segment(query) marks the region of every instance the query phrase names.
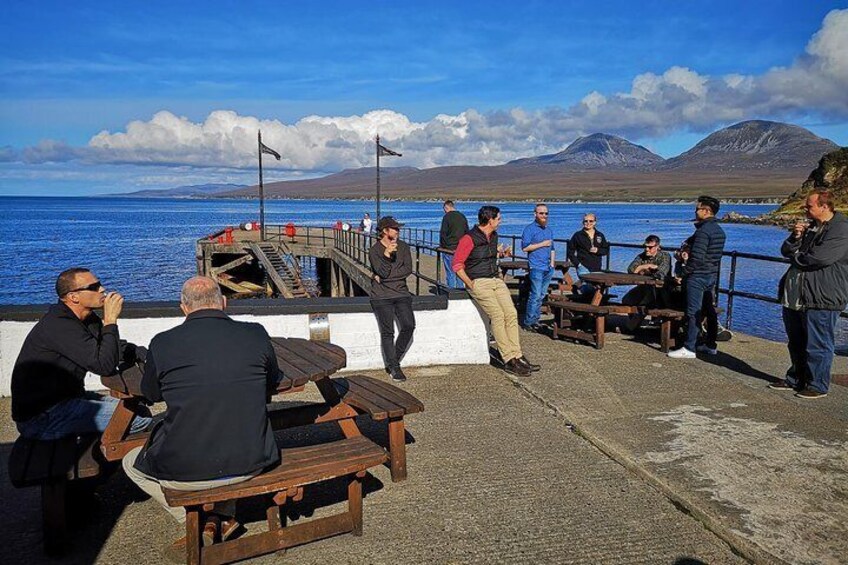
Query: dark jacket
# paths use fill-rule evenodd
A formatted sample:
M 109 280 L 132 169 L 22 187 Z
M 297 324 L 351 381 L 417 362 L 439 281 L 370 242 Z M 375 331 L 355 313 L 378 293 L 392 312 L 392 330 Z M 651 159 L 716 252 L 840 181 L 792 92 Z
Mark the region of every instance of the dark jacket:
M 413 270 L 410 248 L 405 242 L 399 240 L 397 250 L 392 259 L 384 255 L 386 248 L 379 240 L 372 246 L 369 252 L 370 265 L 372 270 L 371 291 L 370 296 L 371 300 L 391 299 L 402 298 L 411 296 L 406 280 Z M 379 284 L 373 275 L 381 277 Z
M 469 227 L 467 219 L 461 212 L 452 209 L 443 216 L 440 229 L 440 242 L 439 247 L 444 249 L 455 250 L 457 246 L 459 239 L 468 232 Z
M 685 275 L 700 274 L 718 274 L 720 270 L 721 260 L 726 238 L 725 233 L 714 216 L 696 224 L 696 232 L 687 240 L 690 246 L 689 257 L 684 268 Z
M 135 468 L 160 480 L 192 481 L 207 480 L 254 473 L 279 462 L 280 454 L 266 412 L 266 396 L 274 390 L 281 377 L 273 347 L 264 328 L 258 324 L 233 321 L 221 310 L 208 309 L 192 312 L 180 326 L 156 335 L 150 343 L 141 389 L 147 399 L 154 402 L 164 401 L 167 406 L 164 419 L 154 425 L 147 443 L 137 458 Z
M 25 340 L 12 372 L 12 417 L 17 422 L 26 422 L 60 402 L 84 395 L 84 377 L 88 371 L 102 376 L 114 374 L 120 361 L 120 342 L 117 324 L 104 325 L 94 312 L 84 321 L 79 320 L 72 310 L 61 301 L 50 307 L 49 311 L 34 327 Z
M 499 272 L 497 264 L 498 256 L 498 234 L 494 231 L 488 238 L 476 224 L 473 229 L 468 232 L 474 246 L 465 262 L 465 271 L 467 276 L 473 280 L 483 278 L 494 278 L 499 276 Z
M 567 249 L 568 257 L 571 263 L 576 267 L 581 265 L 593 272 L 602 270 L 602 257 L 609 254 L 609 244 L 603 233 L 596 229 L 594 237 L 594 241 L 590 239 L 585 230 L 581 229 L 573 234 L 568 244 Z M 590 253 L 590 250 L 594 245 L 598 250 L 597 254 Z
M 796 239 L 791 236 L 783 243 L 781 250 L 782 255 L 790 259 L 793 266 L 802 272 L 800 287 L 802 305 L 806 308 L 828 310 L 844 310 L 848 304 L 848 219 L 837 211 L 831 221 L 807 230 L 802 238 Z M 781 279 L 779 287 L 779 296 L 783 296 L 784 275 Z

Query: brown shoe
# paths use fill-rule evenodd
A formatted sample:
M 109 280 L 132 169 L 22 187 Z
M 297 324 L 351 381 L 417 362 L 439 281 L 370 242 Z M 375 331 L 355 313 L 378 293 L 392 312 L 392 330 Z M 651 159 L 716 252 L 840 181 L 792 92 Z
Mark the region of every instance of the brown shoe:
M 522 356 L 517 359 L 519 363 L 523 365 L 527 369 L 531 372 L 535 372 L 540 370 L 541 366 L 537 364 L 530 363 L 523 354 Z
M 226 541 L 230 539 L 240 528 L 240 524 L 234 517 L 230 517 L 225 520 L 222 520 L 220 527 L 221 541 Z
M 185 563 L 187 555 L 187 537 L 184 536 L 165 546 L 163 550 L 163 554 L 167 561 L 174 563 Z M 217 525 L 215 520 L 210 519 L 205 523 L 201 538 L 203 547 L 209 546 L 214 543 L 217 532 Z
M 809 388 L 805 388 L 794 395 L 799 398 L 808 399 L 815 399 L 822 398 L 827 396 L 827 392 L 821 392 L 814 389 Z
M 781 379 L 773 382 L 768 385 L 768 388 L 776 390 L 781 390 L 786 391 L 797 390 L 792 385 L 788 384 L 785 379 Z
M 525 377 L 530 376 L 531 373 L 529 369 L 524 366 L 517 358 L 515 358 L 510 360 L 504 364 L 504 370 L 508 373 L 521 377 Z

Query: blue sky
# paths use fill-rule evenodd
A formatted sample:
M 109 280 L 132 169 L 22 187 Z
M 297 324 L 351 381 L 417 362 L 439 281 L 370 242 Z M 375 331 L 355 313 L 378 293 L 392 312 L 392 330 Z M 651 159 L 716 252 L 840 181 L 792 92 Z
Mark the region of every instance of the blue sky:
M 441 2 L 303 3 L 263 2 L 7 2 L 0 5 L 0 194 L 78 194 L 167 187 L 198 182 L 253 182 L 247 131 L 257 124 L 287 157 L 269 173 L 275 178 L 322 174 L 350 166 L 367 166 L 367 141 L 376 132 L 416 157 L 403 163 L 421 166 L 464 163 L 493 164 L 520 156 L 561 149 L 579 135 L 601 130 L 625 136 L 667 157 L 680 154 L 711 131 L 741 119 L 760 118 L 791 121 L 848 146 L 848 106 L 834 94 L 846 85 L 848 15 L 824 19 L 831 11 L 845 7 L 833 2 Z M 821 72 L 829 88 L 786 103 L 787 92 Z M 743 96 L 726 92 L 723 76 L 745 76 L 752 83 Z M 586 96 L 600 95 L 601 109 Z M 676 105 L 681 92 L 693 100 Z M 631 101 L 638 100 L 639 112 L 629 112 Z M 827 38 L 810 48 L 817 33 Z

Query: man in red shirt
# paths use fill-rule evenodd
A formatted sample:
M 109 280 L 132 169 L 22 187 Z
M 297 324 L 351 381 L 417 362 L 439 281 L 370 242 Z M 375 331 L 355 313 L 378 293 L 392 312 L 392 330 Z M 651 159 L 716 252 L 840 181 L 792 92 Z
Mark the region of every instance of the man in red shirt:
M 497 262 L 498 258 L 512 255 L 508 248 L 499 246 L 497 230 L 501 220 L 500 209 L 494 206 L 482 206 L 478 213 L 478 224 L 460 239 L 454 256 L 452 269 L 465 284 L 467 292 L 490 318 L 492 331 L 506 371 L 517 376 L 525 377 L 540 369 L 539 365 L 531 364 L 523 354 L 520 346 L 517 313 L 512 300 L 512 296 L 501 277 Z

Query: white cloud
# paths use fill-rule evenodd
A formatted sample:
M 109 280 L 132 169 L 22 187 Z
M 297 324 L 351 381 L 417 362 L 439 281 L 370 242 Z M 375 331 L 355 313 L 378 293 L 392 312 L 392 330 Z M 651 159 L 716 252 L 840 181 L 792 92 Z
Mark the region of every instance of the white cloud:
M 356 116 L 336 117 L 308 116 L 291 125 L 242 115 L 226 110 L 213 111 L 201 124 L 163 110 L 147 121 L 132 121 L 123 132 L 100 132 L 81 148 L 48 141 L 16 153 L 18 159 L 32 163 L 77 160 L 92 163 L 120 163 L 245 168 L 256 166 L 256 131 L 261 128 L 264 142 L 282 154 L 282 162 L 269 161 L 269 168 L 280 167 L 292 171 L 328 171 L 374 165 L 373 137 L 379 133 L 387 146 L 405 153 L 403 158 L 390 160 L 391 164 L 424 167 L 458 164 L 497 164 L 519 157 L 559 151 L 579 135 L 600 131 L 635 139 L 657 137 L 676 131 L 704 131 L 729 122 L 754 118 L 787 118 L 822 115 L 848 118 L 848 10 L 834 10 L 825 17 L 821 29 L 811 38 L 803 54 L 789 66 L 772 69 L 759 76 L 735 74 L 711 77 L 683 67 L 673 66 L 661 74 L 645 73 L 634 77 L 629 92 L 606 94 L 591 92 L 569 109 L 557 108 L 529 112 L 519 108 L 483 113 L 470 109 L 457 115 L 440 114 L 427 122 L 414 122 L 405 115 L 385 108 Z M 9 150 L 1 150 L 0 161 L 15 158 Z

